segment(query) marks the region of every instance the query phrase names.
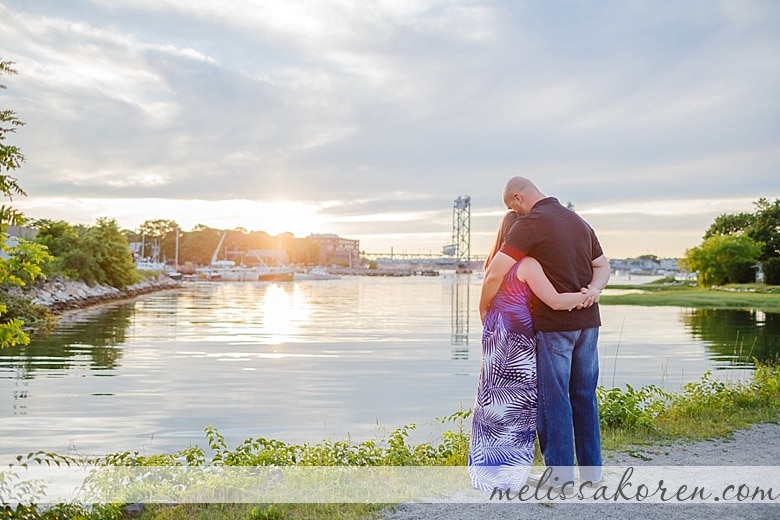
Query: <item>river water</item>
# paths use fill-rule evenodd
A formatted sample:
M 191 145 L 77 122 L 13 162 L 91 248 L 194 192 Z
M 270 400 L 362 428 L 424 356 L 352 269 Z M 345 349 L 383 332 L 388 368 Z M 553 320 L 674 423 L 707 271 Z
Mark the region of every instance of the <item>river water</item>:
M 148 454 L 173 451 L 195 444 L 207 448 L 203 427 L 216 426 L 231 447 L 249 437 L 275 438 L 287 442 L 318 442 L 324 439 L 382 439 L 389 431 L 412 422 L 419 425 L 413 441 L 435 441 L 442 427 L 435 419 L 472 406 L 480 364 L 480 325 L 477 307 L 481 276 L 445 274 L 437 277 L 346 277 L 336 280 L 277 283 L 186 282 L 180 289 L 146 295 L 133 301 L 68 313 L 54 334 L 24 347 L 0 350 L 0 463 L 7 463 L 16 455 L 37 450 L 89 455 L 129 450 Z M 654 384 L 673 391 L 711 370 L 717 379 L 742 379 L 751 372 L 750 358 L 777 359 L 780 315 L 745 311 L 704 311 L 667 307 L 603 306 L 600 350 L 601 382 L 606 387 Z

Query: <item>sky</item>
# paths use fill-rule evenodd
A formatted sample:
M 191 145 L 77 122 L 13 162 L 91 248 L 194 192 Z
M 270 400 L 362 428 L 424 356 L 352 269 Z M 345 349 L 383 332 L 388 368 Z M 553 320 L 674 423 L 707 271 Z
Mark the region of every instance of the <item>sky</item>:
M 571 205 L 593 226 L 609 259 L 640 256 L 678 257 L 701 243 L 703 234 L 718 214 L 754 211 L 758 198 L 780 198 L 780 2 L 749 0 L 654 1 L 288 0 L 0 0 L 0 60 L 14 62 L 18 75 L 0 77 L 0 109 L 11 109 L 27 124 L 6 140 L 23 151 L 27 162 L 14 174 L 29 196 L 12 200 L 28 217 L 92 224 L 100 217 L 114 218 L 125 229 L 135 229 L 147 219 L 170 219 L 187 231 L 196 225 L 294 234 L 331 233 L 358 240 L 366 253 L 438 254 L 452 239 L 454 200 L 470 196 L 471 255 L 486 255 L 505 209 L 500 195 L 508 178 L 518 174 L 532 179 L 543 193 Z

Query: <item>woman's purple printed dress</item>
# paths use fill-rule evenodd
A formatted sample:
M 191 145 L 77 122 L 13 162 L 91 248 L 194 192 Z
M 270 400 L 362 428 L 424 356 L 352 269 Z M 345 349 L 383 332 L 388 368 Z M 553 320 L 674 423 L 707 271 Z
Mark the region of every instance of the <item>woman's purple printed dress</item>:
M 469 472 L 474 488 L 492 492 L 494 488 L 518 490 L 525 484 L 534 457 L 537 403 L 535 340 L 530 308 L 531 292 L 527 284 L 517 279 L 516 272 L 521 262 L 517 262 L 507 274 L 486 315 L 482 337 L 482 363 L 473 415 L 469 457 Z

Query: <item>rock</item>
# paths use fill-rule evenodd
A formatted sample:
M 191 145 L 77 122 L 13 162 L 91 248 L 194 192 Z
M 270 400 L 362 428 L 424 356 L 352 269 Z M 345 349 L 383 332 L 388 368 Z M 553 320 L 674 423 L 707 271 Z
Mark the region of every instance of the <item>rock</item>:
M 106 285 L 92 287 L 82 282 L 65 281 L 60 279 L 55 279 L 44 282 L 28 293 L 32 302 L 46 307 L 55 313 L 70 309 L 81 308 L 102 302 L 126 299 L 145 293 L 178 287 L 181 283 L 164 276 L 146 279 L 122 290 Z

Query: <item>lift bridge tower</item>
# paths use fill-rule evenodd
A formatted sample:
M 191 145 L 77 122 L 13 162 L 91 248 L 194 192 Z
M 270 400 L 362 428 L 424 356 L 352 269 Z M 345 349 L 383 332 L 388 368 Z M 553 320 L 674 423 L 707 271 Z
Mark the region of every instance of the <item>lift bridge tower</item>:
M 450 246 L 451 256 L 453 256 L 456 264 L 456 274 L 462 268 L 466 273 L 471 271 L 462 264 L 470 262 L 470 217 L 471 201 L 470 196 L 459 197 L 454 201 L 453 211 L 452 242 Z M 451 344 L 458 346 L 468 344 L 469 328 L 469 305 L 470 299 L 469 294 L 470 284 L 468 278 L 455 277 L 452 288 L 452 329 Z M 468 348 L 459 347 L 453 350 L 453 359 L 468 359 Z
M 453 206 L 452 241 L 451 246 L 453 256 L 460 261 L 470 261 L 470 224 L 471 202 L 470 196 L 459 197 L 454 202 Z

